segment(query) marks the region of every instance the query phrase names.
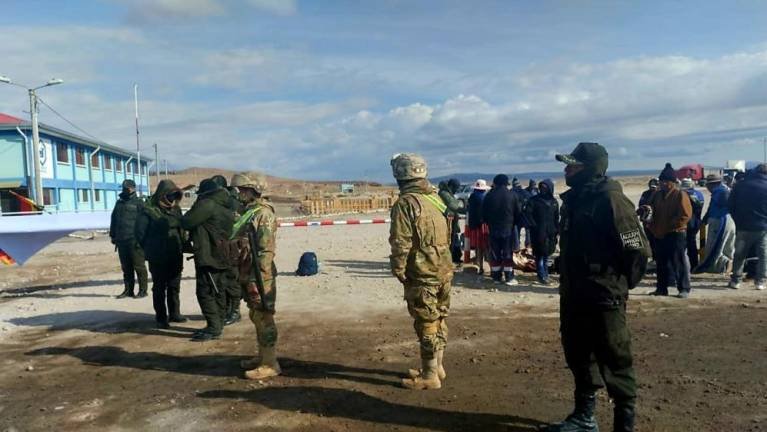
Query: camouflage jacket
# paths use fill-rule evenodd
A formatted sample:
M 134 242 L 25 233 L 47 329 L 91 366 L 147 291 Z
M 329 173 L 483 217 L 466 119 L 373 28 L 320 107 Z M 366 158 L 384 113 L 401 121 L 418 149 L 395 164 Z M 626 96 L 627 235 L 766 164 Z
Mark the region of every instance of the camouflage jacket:
M 276 247 L 276 238 L 277 222 L 273 206 L 265 199 L 261 198 L 244 206 L 242 215 L 234 225 L 231 238 L 239 239 L 241 252 L 239 262 L 240 280 L 244 282 L 255 278 L 250 243 L 248 237 L 250 231 L 255 235 L 255 241 L 258 252 L 259 267 L 264 284 L 268 285 L 275 277 L 276 273 L 274 262 Z
M 400 196 L 391 209 L 391 221 L 389 242 L 391 247 L 390 264 L 393 275 L 406 285 L 439 285 L 450 282 L 453 276 L 453 268 L 451 260 L 449 228 L 444 214 L 445 208 L 441 200 L 427 180 L 419 180 L 401 186 Z

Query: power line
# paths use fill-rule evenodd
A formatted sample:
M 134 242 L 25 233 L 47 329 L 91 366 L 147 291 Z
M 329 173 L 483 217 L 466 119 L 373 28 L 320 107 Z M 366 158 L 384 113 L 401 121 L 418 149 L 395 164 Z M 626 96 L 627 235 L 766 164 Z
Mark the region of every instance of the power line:
M 103 141 L 81 128 L 65 117 L 39 97 L 37 97 L 38 101 L 40 102 L 53 112 L 53 113 L 66 122 L 71 126 L 89 137 L 97 141 L 103 142 Z

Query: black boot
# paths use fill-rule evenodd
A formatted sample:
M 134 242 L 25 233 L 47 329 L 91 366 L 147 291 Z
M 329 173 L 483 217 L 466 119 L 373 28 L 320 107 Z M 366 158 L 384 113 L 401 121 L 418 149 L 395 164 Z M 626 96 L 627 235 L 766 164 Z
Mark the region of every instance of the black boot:
M 502 272 L 500 271 L 491 271 L 491 277 L 493 281 L 497 283 L 501 283 L 502 281 Z
M 133 288 L 133 284 L 128 284 L 130 283 L 126 282 L 124 284 L 124 291 L 115 298 L 120 299 L 129 297 L 132 298 L 134 297 Z
M 614 421 L 613 432 L 634 432 L 635 416 L 635 410 L 633 406 L 622 405 L 622 406 L 616 405 L 614 409 Z
M 576 394 L 575 399 L 575 409 L 565 420 L 559 423 L 553 424 L 543 429 L 546 432 L 599 432 L 598 425 L 594 416 L 594 411 L 596 403 L 596 399 L 595 394 Z
M 136 298 L 143 298 L 148 296 L 147 290 L 145 289 L 140 289 L 138 293 L 135 297 Z
M 227 309 L 227 313 L 225 317 L 224 324 L 226 326 L 233 324 L 241 320 L 241 316 L 239 310 L 239 300 L 235 304 L 234 300 L 229 300 L 229 304 Z

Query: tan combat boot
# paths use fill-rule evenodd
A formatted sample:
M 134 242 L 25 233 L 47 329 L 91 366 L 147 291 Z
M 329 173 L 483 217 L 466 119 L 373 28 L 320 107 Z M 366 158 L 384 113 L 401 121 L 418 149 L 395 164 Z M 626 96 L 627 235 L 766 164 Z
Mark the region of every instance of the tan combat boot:
M 446 378 L 446 374 L 445 370 L 443 366 L 443 360 L 444 350 L 440 350 L 435 353 L 435 357 L 438 363 L 437 372 L 438 378 L 439 376 L 440 381 L 444 381 Z M 408 369 L 408 375 L 412 378 L 416 378 L 422 375 L 422 369 Z
M 253 380 L 260 380 L 280 375 L 281 373 L 281 369 L 276 357 L 276 352 L 275 347 L 268 347 L 260 346 L 261 362 L 259 366 L 254 369 L 245 372 L 245 378 Z
M 403 379 L 402 382 L 403 387 L 414 390 L 437 389 L 441 389 L 441 382 L 437 372 L 438 366 L 438 361 L 436 357 L 432 359 L 422 359 L 422 373 L 416 377 Z

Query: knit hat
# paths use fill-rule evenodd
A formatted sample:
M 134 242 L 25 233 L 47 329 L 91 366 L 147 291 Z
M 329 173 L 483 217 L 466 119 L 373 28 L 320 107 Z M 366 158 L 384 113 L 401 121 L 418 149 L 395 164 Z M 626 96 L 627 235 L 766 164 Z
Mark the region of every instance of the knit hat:
M 509 180 L 507 175 L 503 174 L 499 174 L 495 176 L 493 180 L 493 184 L 497 186 L 508 186 L 509 184 Z
M 666 163 L 665 166 L 658 177 L 660 181 L 676 181 L 676 175 L 675 171 L 670 163 Z

